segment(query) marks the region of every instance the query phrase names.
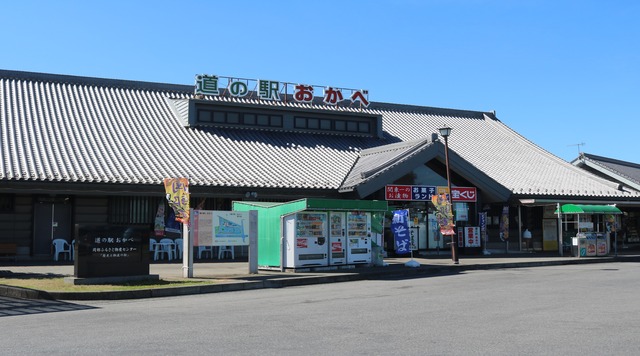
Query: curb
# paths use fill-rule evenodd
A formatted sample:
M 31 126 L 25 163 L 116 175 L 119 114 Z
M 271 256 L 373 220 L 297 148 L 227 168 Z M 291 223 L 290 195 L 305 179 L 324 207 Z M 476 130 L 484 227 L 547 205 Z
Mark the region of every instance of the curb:
M 494 263 L 490 264 L 450 265 L 422 265 L 416 268 L 406 267 L 400 263 L 383 267 L 367 267 L 370 269 L 349 273 L 343 273 L 320 275 L 311 275 L 277 276 L 258 281 L 234 281 L 208 285 L 135 290 L 131 291 L 74 292 L 50 292 L 0 285 L 0 296 L 25 299 L 64 300 L 112 300 L 137 299 L 178 296 L 271 288 L 281 288 L 297 286 L 389 278 L 410 277 L 416 277 L 446 273 L 456 273 L 473 270 L 484 270 L 514 268 L 519 268 L 616 262 L 640 262 L 640 256 L 633 257 L 619 257 L 577 258 L 573 260 L 514 262 Z
M 26 288 L 16 287 L 10 286 L 0 285 L 0 296 L 7 297 L 25 299 L 56 300 L 52 295 L 45 291 L 35 290 Z

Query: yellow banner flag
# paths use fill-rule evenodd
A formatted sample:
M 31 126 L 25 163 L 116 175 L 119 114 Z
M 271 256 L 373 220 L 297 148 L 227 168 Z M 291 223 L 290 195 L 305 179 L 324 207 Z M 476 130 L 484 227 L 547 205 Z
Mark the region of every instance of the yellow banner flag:
M 442 235 L 455 235 L 454 229 L 455 225 L 453 221 L 453 216 L 450 203 L 447 198 L 447 194 L 438 194 L 432 196 L 432 201 L 436 209 L 435 216 L 436 214 L 436 219 L 440 227 Z
M 189 182 L 187 178 L 165 178 L 164 181 L 166 196 L 169 205 L 174 211 L 176 216 L 176 220 L 184 224 L 189 224 L 189 215 L 190 205 Z

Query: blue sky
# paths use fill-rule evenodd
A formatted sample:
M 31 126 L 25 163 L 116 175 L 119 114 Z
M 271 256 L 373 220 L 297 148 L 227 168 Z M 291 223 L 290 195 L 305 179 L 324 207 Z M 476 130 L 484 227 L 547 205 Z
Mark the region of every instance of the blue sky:
M 640 163 L 637 140 L 640 132 L 640 118 L 635 109 L 640 100 L 640 1 L 423 0 L 399 0 L 217 1 L 69 0 L 45 1 L 0 1 L 0 33 L 4 34 L 0 52 L 1 69 L 193 85 L 195 74 L 210 74 L 369 90 L 369 99 L 376 101 L 482 111 L 495 110 L 500 120 L 542 148 L 570 162 L 581 152 Z

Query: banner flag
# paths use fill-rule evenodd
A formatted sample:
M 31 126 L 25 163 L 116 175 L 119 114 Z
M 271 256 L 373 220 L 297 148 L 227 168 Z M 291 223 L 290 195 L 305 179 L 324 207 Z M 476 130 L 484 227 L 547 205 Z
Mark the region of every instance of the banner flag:
M 394 235 L 395 251 L 398 254 L 405 254 L 410 253 L 410 234 L 408 222 L 409 217 L 408 210 L 397 210 L 393 211 L 393 216 L 391 224 L 391 229 Z
M 504 205 L 503 208 L 500 220 L 500 229 L 499 227 L 500 234 L 500 238 L 505 241 L 508 240 L 509 236 L 509 205 Z
M 169 206 L 175 211 L 175 220 L 185 224 L 189 223 L 190 206 L 189 182 L 187 178 L 165 178 L 164 181 L 166 196 Z
M 486 250 L 487 236 L 487 212 L 482 212 L 480 213 L 479 214 L 479 222 L 480 228 L 481 240 Z
M 154 222 L 154 235 L 157 237 L 163 237 L 165 232 L 165 207 L 163 202 L 160 202 L 156 215 Z
M 455 235 L 454 229 L 455 225 L 453 221 L 453 216 L 451 208 L 451 204 L 447 198 L 447 194 L 439 194 L 432 196 L 432 202 L 436 209 L 436 219 L 440 228 L 442 235 Z

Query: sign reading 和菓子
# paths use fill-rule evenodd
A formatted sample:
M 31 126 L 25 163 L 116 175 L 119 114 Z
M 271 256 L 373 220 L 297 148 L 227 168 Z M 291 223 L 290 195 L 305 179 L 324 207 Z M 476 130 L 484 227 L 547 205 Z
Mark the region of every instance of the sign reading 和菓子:
M 357 103 L 361 107 L 368 107 L 370 103 L 368 96 L 368 90 L 358 89 L 339 88 L 330 86 L 326 87 L 316 85 L 298 84 L 271 80 L 238 78 L 202 74 L 196 75 L 195 88 L 195 94 L 203 95 L 222 96 L 228 96 L 242 98 L 247 96 L 256 95 L 258 99 L 269 101 L 286 101 L 290 93 L 294 101 L 301 103 L 312 103 L 315 97 L 315 92 L 322 92 L 322 102 L 325 104 L 335 106 L 350 100 L 349 106 Z

